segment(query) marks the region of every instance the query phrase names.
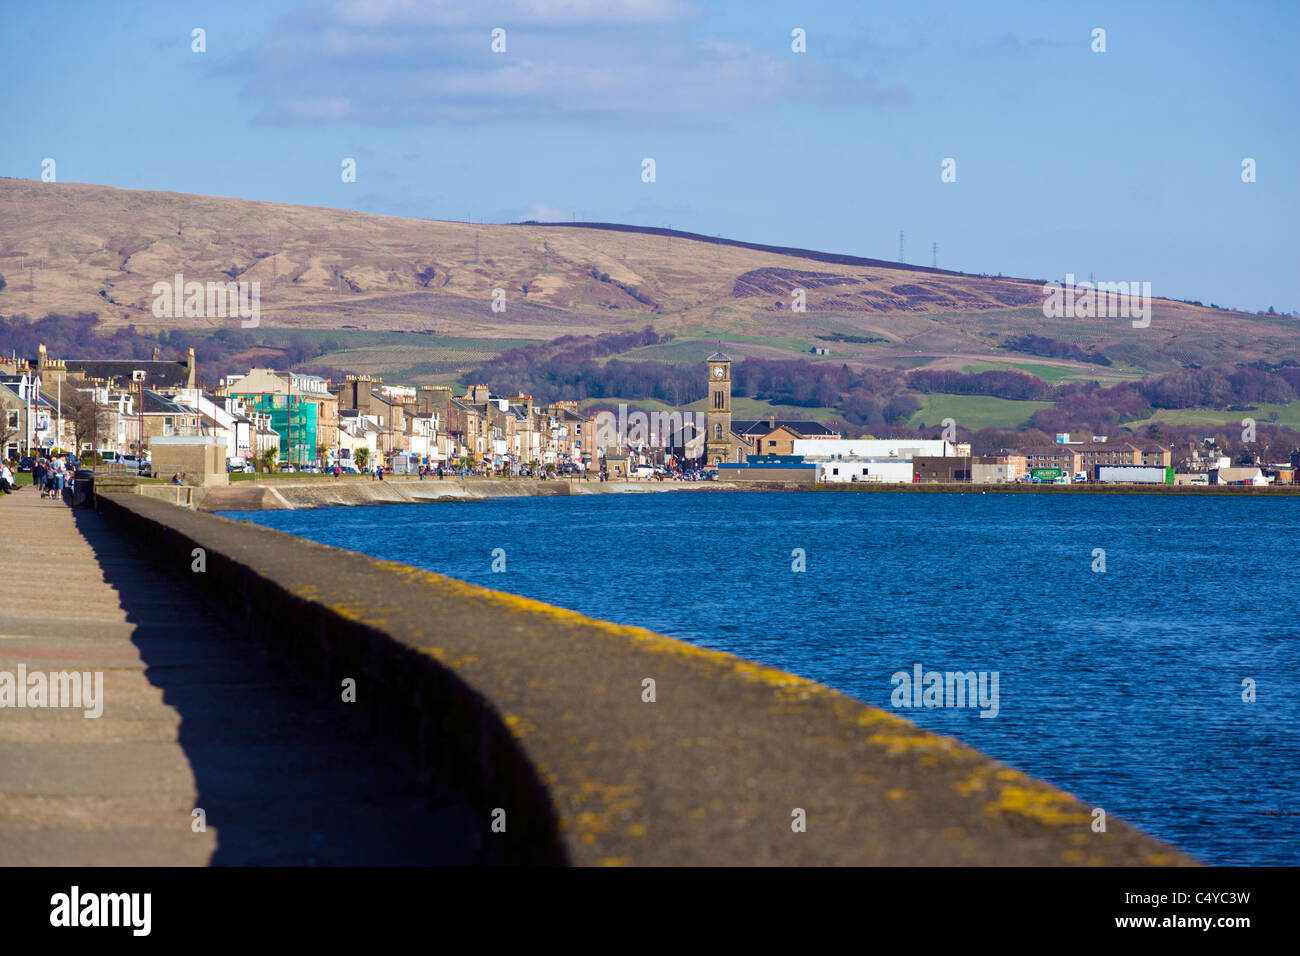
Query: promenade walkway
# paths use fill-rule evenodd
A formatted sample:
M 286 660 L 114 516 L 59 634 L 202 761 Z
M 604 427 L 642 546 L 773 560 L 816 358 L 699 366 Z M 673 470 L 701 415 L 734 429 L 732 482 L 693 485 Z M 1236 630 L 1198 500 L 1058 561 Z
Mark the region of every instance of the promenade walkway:
M 190 568 L 161 569 L 90 511 L 43 499 L 30 487 L 0 499 L 0 673 L 102 672 L 102 717 L 85 717 L 81 708 L 0 708 L 0 865 L 409 864 L 472 863 L 479 859 L 468 810 L 450 790 L 418 784 L 400 761 L 358 726 L 345 705 L 321 702 L 232 626 L 222 608 L 207 602 L 186 577 Z M 206 829 L 195 833 L 192 810 L 205 811 Z

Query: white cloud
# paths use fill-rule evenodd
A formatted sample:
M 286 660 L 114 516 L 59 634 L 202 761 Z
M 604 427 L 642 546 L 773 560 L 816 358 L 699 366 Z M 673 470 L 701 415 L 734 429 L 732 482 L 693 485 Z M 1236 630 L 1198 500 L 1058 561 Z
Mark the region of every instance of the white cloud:
M 246 80 L 245 93 L 262 103 L 258 121 L 285 125 L 339 121 L 371 123 L 423 123 L 441 119 L 467 122 L 500 120 L 537 121 L 598 116 L 615 123 L 636 123 L 659 117 L 708 117 L 731 110 L 760 108 L 785 102 L 878 105 L 907 99 L 905 90 L 878 88 L 871 80 L 843 75 L 828 65 L 808 60 L 795 69 L 791 55 L 713 37 L 696 38 L 689 27 L 691 8 L 678 0 L 489 0 L 483 4 L 392 0 L 335 0 L 304 6 L 278 25 L 238 68 Z M 507 52 L 491 52 L 491 30 L 499 25 L 507 29 Z
M 610 24 L 661 23 L 681 20 L 691 12 L 692 6 L 680 0 L 481 0 L 466 2 L 451 0 L 338 0 L 329 6 L 334 17 L 341 23 L 359 27 L 430 25 L 447 26 L 489 25 L 502 27 Z
M 542 222 L 551 222 L 568 220 L 570 216 L 568 212 L 541 202 L 530 205 L 520 219 Z

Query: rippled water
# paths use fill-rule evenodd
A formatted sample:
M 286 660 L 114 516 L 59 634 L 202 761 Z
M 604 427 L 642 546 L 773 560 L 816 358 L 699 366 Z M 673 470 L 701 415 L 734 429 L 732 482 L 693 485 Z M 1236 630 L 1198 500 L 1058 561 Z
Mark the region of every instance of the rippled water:
M 893 673 L 912 669 L 999 672 L 999 713 L 991 720 L 974 708 L 914 708 L 901 713 L 927 728 L 957 736 L 997 758 L 1058 785 L 1211 863 L 1300 864 L 1300 500 L 1106 495 L 677 493 L 508 499 L 227 515 L 689 640 L 792 671 L 890 709 Z M 491 551 L 506 550 L 506 572 L 491 572 Z M 806 552 L 806 572 L 792 572 L 793 550 Z M 1256 681 L 1256 703 L 1241 700 L 1246 678 Z M 1105 573 L 1093 571 L 1098 547 L 1105 551 Z

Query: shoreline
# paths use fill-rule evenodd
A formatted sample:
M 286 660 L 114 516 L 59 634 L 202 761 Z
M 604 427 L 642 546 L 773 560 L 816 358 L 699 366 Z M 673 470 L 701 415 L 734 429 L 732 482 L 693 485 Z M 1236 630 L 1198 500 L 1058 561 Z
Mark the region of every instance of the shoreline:
M 424 480 L 392 477 L 381 482 L 355 479 L 337 482 L 328 479 L 248 481 L 210 488 L 184 488 L 166 485 L 139 485 L 140 495 L 187 505 L 203 512 L 310 509 L 320 507 L 470 501 L 507 497 L 547 497 L 598 494 L 645 494 L 797 491 L 830 493 L 1011 494 L 1185 495 L 1251 497 L 1300 496 L 1300 485 L 1276 487 L 1206 486 L 959 484 L 909 484 L 857 483 L 809 485 L 780 482 L 664 482 L 648 481 L 594 482 L 556 480 L 549 481 L 485 478 Z M 179 492 L 186 492 L 184 501 L 179 500 Z
M 479 478 L 418 479 L 399 477 L 375 481 L 363 479 L 335 480 L 324 478 L 305 481 L 288 479 L 242 481 L 225 486 L 191 489 L 190 503 L 199 511 L 291 510 L 335 506 L 359 506 L 389 504 L 422 504 L 436 502 L 473 501 L 509 497 L 561 497 L 596 494 L 636 494 L 682 492 L 717 492 L 742 490 L 732 483 L 631 481 L 613 482 Z M 163 485 L 140 485 L 141 495 L 173 502 L 183 487 Z

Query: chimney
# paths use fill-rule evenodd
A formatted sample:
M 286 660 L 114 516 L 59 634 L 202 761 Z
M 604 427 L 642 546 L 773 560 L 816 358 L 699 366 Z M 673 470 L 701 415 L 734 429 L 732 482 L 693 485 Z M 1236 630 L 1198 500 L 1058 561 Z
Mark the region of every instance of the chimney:
M 774 414 L 769 414 L 769 428 L 773 430 L 775 429 L 775 418 Z
M 452 389 L 448 386 L 423 385 L 418 387 L 416 401 L 417 413 L 424 415 L 434 412 L 441 412 L 445 414 L 449 406 Z

